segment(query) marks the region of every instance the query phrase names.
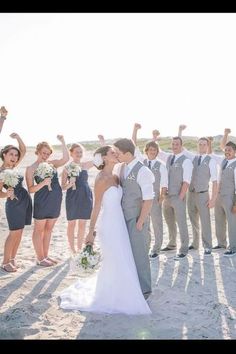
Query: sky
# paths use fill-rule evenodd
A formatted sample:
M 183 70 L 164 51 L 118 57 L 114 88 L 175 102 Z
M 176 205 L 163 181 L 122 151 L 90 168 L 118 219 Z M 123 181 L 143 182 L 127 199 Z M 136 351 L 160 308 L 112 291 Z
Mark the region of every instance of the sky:
M 8 134 L 15 132 L 21 136 L 27 145 L 35 145 L 44 139 L 53 145 L 57 143 L 56 134 L 63 134 L 67 143 L 89 140 L 96 140 L 98 134 L 102 134 L 107 138 L 130 137 L 134 122 L 142 124 L 138 137 L 150 137 L 153 129 L 158 129 L 162 136 L 176 135 L 179 124 L 187 124 L 185 134 L 197 136 L 222 134 L 225 127 L 231 128 L 232 135 L 236 135 L 235 119 L 236 113 L 236 14 L 146 13 L 133 14 L 105 13 L 29 14 L 0 13 L 0 106 L 5 105 L 9 113 L 0 137 L 0 146 L 13 142 Z

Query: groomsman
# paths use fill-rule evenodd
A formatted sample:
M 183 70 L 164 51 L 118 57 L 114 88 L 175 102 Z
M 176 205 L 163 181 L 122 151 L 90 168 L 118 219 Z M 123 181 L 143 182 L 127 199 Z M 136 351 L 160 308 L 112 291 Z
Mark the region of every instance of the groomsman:
M 193 169 L 191 182 L 188 193 L 187 201 L 188 211 L 193 233 L 193 239 L 192 243 L 189 247 L 190 250 L 199 248 L 199 238 L 200 230 L 199 219 L 200 217 L 202 242 L 204 249 L 204 255 L 211 255 L 212 245 L 212 236 L 210 212 L 210 208 L 214 208 L 217 195 L 217 165 L 215 160 L 207 153 L 211 151 L 211 141 L 205 137 L 199 139 L 197 144 L 198 154 L 194 154 L 185 149 L 184 150 L 185 155 L 193 161 Z M 179 125 L 179 136 L 182 136 L 182 131 L 187 127 L 183 125 Z M 210 197 L 209 190 L 209 182 L 212 181 L 212 191 Z
M 221 144 L 222 149 L 225 144 L 224 150 L 225 155 L 224 159 L 216 155 L 212 155 L 219 161 L 221 160 L 219 181 L 218 192 L 218 196 L 216 201 L 215 210 L 215 219 L 216 237 L 219 244 L 213 249 L 226 248 L 227 244 L 226 237 L 226 225 L 228 226 L 228 230 L 229 246 L 228 250 L 223 255 L 229 257 L 236 255 L 236 144 L 230 141 L 226 143 L 224 137 Z M 225 136 L 228 136 L 227 132 L 225 132 Z
M 188 203 L 188 213 L 192 225 L 193 235 L 193 239 L 192 243 L 189 247 L 190 250 L 199 248 L 199 217 L 201 224 L 201 230 L 202 242 L 204 249 L 204 255 L 211 255 L 212 245 L 212 234 L 211 225 L 210 208 L 214 208 L 217 195 L 217 166 L 214 159 L 206 153 L 208 148 L 208 138 L 200 138 L 198 141 L 198 150 L 199 154 L 194 157 L 193 162 L 193 171 L 191 183 L 189 189 L 187 205 Z M 209 181 L 212 181 L 212 191 L 210 197 L 209 190 Z
M 169 156 L 162 151 L 162 157 L 168 156 L 166 165 L 168 172 L 168 192 L 164 200 L 163 206 L 163 210 L 169 233 L 169 242 L 167 246 L 161 250 L 166 251 L 176 249 L 176 237 L 177 233 L 176 222 L 177 220 L 180 236 L 181 246 L 179 252 L 175 257 L 175 260 L 183 259 L 188 253 L 189 239 L 186 216 L 186 194 L 191 181 L 193 166 L 191 160 L 184 155 L 181 137 L 172 137 L 172 149 L 173 153 Z
M 140 150 L 137 147 L 137 131 L 141 128 L 141 124 L 135 123 L 133 130 L 132 139 L 136 147 L 135 153 L 137 158 L 145 164 L 152 172 L 155 178 L 154 187 L 154 191 L 155 195 L 152 206 L 149 219 L 149 228 L 148 247 L 150 250 L 151 237 L 150 226 L 150 222 L 152 222 L 154 233 L 155 241 L 149 256 L 151 260 L 153 260 L 158 257 L 160 252 L 163 240 L 163 225 L 162 208 L 162 204 L 165 195 L 167 191 L 168 183 L 168 177 L 167 170 L 165 165 L 162 161 L 157 158 L 159 151 L 159 146 L 155 141 L 151 141 L 146 144 L 144 149 L 145 153 L 145 156 L 141 154 Z

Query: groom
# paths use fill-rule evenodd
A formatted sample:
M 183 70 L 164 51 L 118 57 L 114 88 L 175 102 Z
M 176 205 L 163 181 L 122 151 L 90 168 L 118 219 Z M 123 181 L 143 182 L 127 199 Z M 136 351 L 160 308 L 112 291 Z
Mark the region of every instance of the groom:
M 130 239 L 132 249 L 141 288 L 146 300 L 152 291 L 151 284 L 151 275 L 148 251 L 148 216 L 151 210 L 154 194 L 153 185 L 154 181 L 154 177 L 151 171 L 145 166 L 134 156 L 135 146 L 132 140 L 124 138 L 117 141 L 114 144 L 119 162 L 123 162 L 120 175 L 120 183 L 123 189 L 122 206 Z

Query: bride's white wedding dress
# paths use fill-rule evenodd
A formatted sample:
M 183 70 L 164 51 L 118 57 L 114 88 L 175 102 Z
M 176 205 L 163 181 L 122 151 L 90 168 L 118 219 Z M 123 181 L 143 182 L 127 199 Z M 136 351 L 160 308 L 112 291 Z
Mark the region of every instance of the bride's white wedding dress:
M 135 315 L 142 314 L 151 314 L 150 309 L 142 293 L 133 256 L 127 229 L 121 206 L 122 187 L 111 186 L 105 192 L 103 196 L 101 213 L 97 230 L 97 234 L 100 245 L 102 256 L 102 263 L 98 272 L 89 278 L 79 280 L 60 294 L 61 300 L 60 307 L 64 309 L 73 309 L 77 310 L 101 313 L 122 313 Z

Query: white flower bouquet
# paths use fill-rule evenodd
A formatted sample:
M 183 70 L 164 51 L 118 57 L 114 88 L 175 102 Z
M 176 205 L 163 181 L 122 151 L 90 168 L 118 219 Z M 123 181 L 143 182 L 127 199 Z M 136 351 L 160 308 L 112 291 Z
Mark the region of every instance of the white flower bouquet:
M 36 176 L 40 178 L 43 182 L 44 179 L 49 177 L 52 178 L 54 173 L 54 169 L 53 165 L 46 162 L 41 162 L 43 163 L 40 163 L 34 173 L 34 176 Z M 52 191 L 51 185 L 48 185 L 49 192 L 50 191 Z
M 86 276 L 92 274 L 95 270 L 99 268 L 99 265 L 101 260 L 101 256 L 100 252 L 93 250 L 93 249 L 92 245 L 87 245 L 82 251 L 73 258 L 73 266 L 71 266 L 72 269 L 77 275 L 82 276 Z
M 79 165 L 74 162 L 69 163 L 66 167 L 66 169 L 68 176 L 69 177 L 71 182 L 74 182 L 73 187 L 72 185 L 72 190 L 76 190 L 76 186 L 75 181 L 76 181 L 76 176 L 78 176 L 81 171 L 81 169 Z
M 11 169 L 4 169 L 0 174 L 0 182 L 1 180 L 6 187 L 7 185 L 7 188 L 15 188 L 19 182 L 19 180 L 20 176 L 18 171 Z M 10 199 L 12 200 L 15 199 L 19 200 L 18 199 L 13 193 L 13 195 Z

